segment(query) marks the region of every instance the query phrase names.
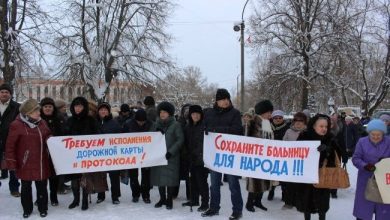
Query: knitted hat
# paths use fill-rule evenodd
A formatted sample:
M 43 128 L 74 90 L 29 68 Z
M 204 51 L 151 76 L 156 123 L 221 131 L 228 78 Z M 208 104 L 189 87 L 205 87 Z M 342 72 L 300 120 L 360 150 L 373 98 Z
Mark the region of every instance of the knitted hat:
M 13 92 L 11 86 L 5 83 L 1 85 L 0 86 L 0 91 L 3 90 L 8 90 L 11 95 Z
M 151 96 L 146 96 L 143 102 L 145 106 L 153 106 L 155 105 L 155 101 L 153 97 Z
M 277 116 L 284 117 L 285 113 L 283 111 L 279 110 L 276 110 L 272 112 L 272 118 Z
M 55 101 L 55 107 L 59 109 L 60 109 L 65 106 L 66 106 L 67 103 L 63 100 L 61 99 L 59 99 Z
M 41 100 L 40 105 L 42 107 L 46 105 L 52 105 L 54 107 L 56 106 L 54 101 L 53 99 L 49 97 L 46 97 Z
M 201 106 L 197 105 L 191 105 L 189 108 L 189 115 L 191 115 L 193 113 L 198 113 L 203 114 L 203 111 Z
M 157 107 L 157 109 L 158 115 L 161 111 L 165 111 L 168 112 L 170 116 L 173 116 L 175 112 L 175 107 L 170 103 L 166 101 L 161 102 Z
M 134 117 L 136 121 L 146 121 L 147 119 L 147 115 L 145 110 L 143 109 L 137 109 L 139 110 L 135 113 L 135 117 Z
M 130 108 L 128 104 L 122 104 L 120 107 L 120 112 L 122 113 L 126 112 L 130 112 Z
M 273 103 L 272 105 L 271 101 L 267 100 L 263 100 L 259 102 L 255 105 L 255 113 L 259 115 L 261 115 L 267 112 L 273 112 Z
M 98 105 L 97 110 L 98 111 L 102 108 L 106 108 L 111 114 L 111 108 L 110 104 L 106 102 L 102 102 L 102 103 Z
M 40 108 L 38 101 L 34 99 L 29 99 L 22 103 L 22 104 L 19 109 L 20 113 L 24 114 L 22 115 L 27 115 L 35 111 L 35 110 L 39 110 Z
M 387 129 L 385 124 L 382 120 L 378 119 L 374 119 L 372 120 L 367 124 L 367 128 L 366 129 L 369 134 L 372 131 L 382 131 L 385 135 L 387 131 Z
M 390 122 L 390 115 L 388 114 L 383 114 L 378 118 L 381 120 L 385 122 Z
M 222 88 L 223 89 L 218 89 L 216 93 L 216 101 L 217 101 L 224 99 L 229 99 L 230 101 L 230 94 L 227 90 Z

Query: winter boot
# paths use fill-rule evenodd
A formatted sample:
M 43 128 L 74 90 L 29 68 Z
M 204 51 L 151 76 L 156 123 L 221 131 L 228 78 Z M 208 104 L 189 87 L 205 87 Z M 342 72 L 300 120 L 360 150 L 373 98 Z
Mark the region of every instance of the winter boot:
M 233 212 L 231 216 L 230 215 L 229 220 L 237 220 L 241 218 L 242 218 L 242 213 L 237 213 Z
M 209 209 L 209 205 L 206 203 L 202 203 L 201 206 L 196 210 L 199 212 L 204 212 L 208 210 Z
M 245 206 L 248 211 L 251 212 L 255 212 L 254 205 L 255 194 L 253 193 L 248 193 L 248 197 L 247 202 Z
M 165 187 L 159 187 L 160 201 L 155 204 L 155 208 L 159 208 L 166 204 L 166 191 Z
M 75 208 L 75 207 L 79 206 L 80 198 L 80 188 L 72 187 L 72 191 L 74 198 L 73 202 L 70 204 L 68 208 L 71 209 Z
M 200 215 L 203 217 L 209 217 L 217 215 L 219 215 L 219 211 L 213 209 L 209 209 Z
M 54 206 L 58 206 L 58 200 L 57 193 L 56 191 L 54 192 L 50 192 L 50 197 L 51 205 Z
M 88 209 L 88 194 L 85 189 L 83 189 L 82 204 L 81 210 L 83 210 L 83 211 Z
M 272 186 L 271 190 L 269 192 L 268 196 L 268 200 L 271 201 L 273 200 L 276 186 Z
M 166 204 L 166 209 L 171 210 L 173 207 L 173 197 L 175 189 L 174 187 L 167 187 L 168 189 L 168 194 Z

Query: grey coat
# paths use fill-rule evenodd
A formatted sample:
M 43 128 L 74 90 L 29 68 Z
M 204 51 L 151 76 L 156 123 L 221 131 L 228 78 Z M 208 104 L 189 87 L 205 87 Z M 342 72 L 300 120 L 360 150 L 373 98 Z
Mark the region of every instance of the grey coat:
M 172 156 L 168 159 L 168 165 L 152 167 L 151 172 L 151 184 L 154 186 L 179 186 L 180 153 L 180 149 L 184 142 L 184 136 L 180 123 L 176 122 L 172 115 L 166 122 L 157 119 L 156 124 L 156 130 L 162 130 L 164 133 L 166 142 L 167 150 Z

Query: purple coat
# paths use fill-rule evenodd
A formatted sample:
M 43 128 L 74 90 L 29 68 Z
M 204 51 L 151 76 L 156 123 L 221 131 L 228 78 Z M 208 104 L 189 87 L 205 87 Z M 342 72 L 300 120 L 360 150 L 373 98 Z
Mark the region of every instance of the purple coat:
M 374 173 L 365 170 L 363 167 L 369 163 L 376 164 L 380 158 L 390 158 L 390 138 L 385 136 L 381 142 L 375 145 L 369 139 L 369 137 L 364 137 L 359 140 L 356 146 L 354 154 L 352 158 L 353 163 L 358 170 L 357 184 L 355 198 L 353 214 L 354 216 L 363 220 L 371 220 L 375 212 L 376 214 L 376 220 L 390 220 L 390 204 L 385 205 L 369 201 L 365 199 L 365 190 L 368 180 Z

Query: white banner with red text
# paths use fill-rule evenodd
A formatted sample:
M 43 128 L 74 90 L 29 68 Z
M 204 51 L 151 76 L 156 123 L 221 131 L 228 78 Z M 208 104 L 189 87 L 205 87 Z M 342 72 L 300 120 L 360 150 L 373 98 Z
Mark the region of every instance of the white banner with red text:
M 167 165 L 167 160 L 165 159 L 166 147 L 165 136 L 158 132 L 145 132 L 141 133 L 130 133 L 108 134 L 73 136 L 61 136 L 49 138 L 47 142 L 56 173 L 57 175 L 64 174 L 82 173 L 102 171 L 130 169 L 134 168 L 158 166 L 163 165 Z
M 319 161 L 319 153 L 316 148 L 320 145 L 320 141 L 283 141 L 263 139 L 251 137 L 214 133 L 210 133 L 204 135 L 204 163 L 208 168 L 217 172 L 252 178 L 281 181 L 290 182 L 313 183 L 318 183 Z

